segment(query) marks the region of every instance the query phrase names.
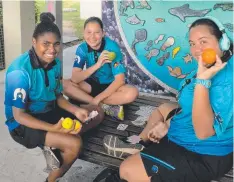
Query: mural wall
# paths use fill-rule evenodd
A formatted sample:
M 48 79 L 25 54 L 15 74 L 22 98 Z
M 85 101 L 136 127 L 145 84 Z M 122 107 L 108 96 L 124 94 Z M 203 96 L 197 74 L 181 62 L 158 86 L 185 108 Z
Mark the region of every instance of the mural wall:
M 183 78 L 193 70 L 196 69 L 197 64 L 190 54 L 188 40 L 188 29 L 192 22 L 200 17 L 211 16 L 218 18 L 225 26 L 227 34 L 233 39 L 233 2 L 224 2 L 210 1 L 206 2 L 200 1 L 165 1 L 157 0 L 151 1 L 141 0 L 137 1 L 129 0 L 123 1 L 102 1 L 102 16 L 105 30 L 107 35 L 118 43 L 122 50 L 124 57 L 124 62 L 128 70 L 126 75 L 128 82 L 137 86 L 139 90 L 144 92 L 165 95 L 172 93 L 176 93 L 178 85 Z

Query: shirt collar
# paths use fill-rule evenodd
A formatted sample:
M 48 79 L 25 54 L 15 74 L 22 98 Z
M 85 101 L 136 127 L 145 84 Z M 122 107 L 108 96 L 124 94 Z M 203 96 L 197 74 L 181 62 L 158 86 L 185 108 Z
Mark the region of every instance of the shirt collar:
M 33 47 L 29 50 L 30 61 L 33 68 L 34 69 L 38 69 L 42 68 L 46 70 L 48 70 L 52 69 L 52 67 L 56 65 L 56 61 L 54 60 L 53 62 L 49 63 L 47 67 L 45 68 L 43 67 L 37 55 L 36 54 L 36 53 Z
M 97 50 L 92 49 L 87 43 L 88 49 L 88 51 L 89 53 L 94 51 L 101 52 L 104 50 L 105 44 L 105 40 L 103 37 L 102 42 L 100 48 Z

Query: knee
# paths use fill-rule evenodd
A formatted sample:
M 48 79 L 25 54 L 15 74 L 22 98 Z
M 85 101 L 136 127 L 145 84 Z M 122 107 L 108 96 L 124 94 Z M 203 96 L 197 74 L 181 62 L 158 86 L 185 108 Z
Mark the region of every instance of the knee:
M 67 149 L 70 155 L 74 156 L 74 157 L 78 156 L 79 153 L 82 147 L 82 140 L 80 136 L 76 136 L 78 137 L 75 137 L 71 140 L 73 141 L 70 141 L 69 147 Z
M 125 96 L 127 97 L 125 98 L 127 102 L 128 101 L 129 103 L 135 101 L 139 95 L 139 92 L 137 88 L 135 87 L 132 87 L 128 88 L 128 91 Z
M 151 114 L 149 118 L 151 121 L 151 119 L 155 121 L 158 120 L 164 121 L 162 120 L 164 120 L 163 116 L 160 111 L 159 108 L 156 108 Z
M 66 79 L 65 81 L 65 78 L 62 82 L 64 94 L 65 93 L 68 91 L 70 83 L 70 80 Z
M 131 168 L 126 161 L 123 161 L 120 166 L 119 168 L 119 172 L 120 178 L 128 181 L 129 180 L 129 176 L 130 174 L 129 169 L 131 169 Z

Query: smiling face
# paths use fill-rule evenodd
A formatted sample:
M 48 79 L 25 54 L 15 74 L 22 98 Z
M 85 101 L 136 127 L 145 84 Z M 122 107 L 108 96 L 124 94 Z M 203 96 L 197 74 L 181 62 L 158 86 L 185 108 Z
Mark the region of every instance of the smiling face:
M 57 56 L 60 50 L 60 39 L 54 33 L 50 32 L 47 32 L 43 34 L 38 36 L 37 39 L 33 38 L 33 46 L 37 55 L 39 58 L 43 66 L 45 67 L 54 60 Z
M 86 24 L 84 31 L 84 38 L 87 43 L 92 49 L 97 50 L 100 48 L 102 41 L 103 36 L 104 38 L 104 33 L 100 25 L 96 22 L 90 22 Z
M 222 52 L 219 46 L 219 42 L 216 37 L 212 34 L 210 28 L 206 25 L 199 25 L 192 28 L 191 28 L 189 36 L 190 50 L 191 54 L 197 61 L 199 57 L 199 55 L 200 57 L 204 49 L 209 48 L 211 48 L 215 50 L 216 54 L 220 57 L 222 56 Z

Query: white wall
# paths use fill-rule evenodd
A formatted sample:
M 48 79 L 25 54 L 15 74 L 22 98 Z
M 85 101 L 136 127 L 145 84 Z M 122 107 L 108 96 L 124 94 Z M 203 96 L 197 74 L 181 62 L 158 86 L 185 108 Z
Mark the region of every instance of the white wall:
M 86 19 L 90 17 L 91 16 L 96 16 L 100 18 L 101 18 L 101 1 L 103 0 L 80 0 L 80 15 L 81 19 Z
M 3 18 L 4 38 L 5 60 L 5 67 L 7 68 L 11 62 L 21 54 L 31 48 L 32 44 L 32 35 L 34 30 L 35 24 L 35 22 L 34 1 L 2 1 L 3 8 Z M 1 71 L 0 72 L 0 83 L 4 81 L 4 76 L 5 70 Z

